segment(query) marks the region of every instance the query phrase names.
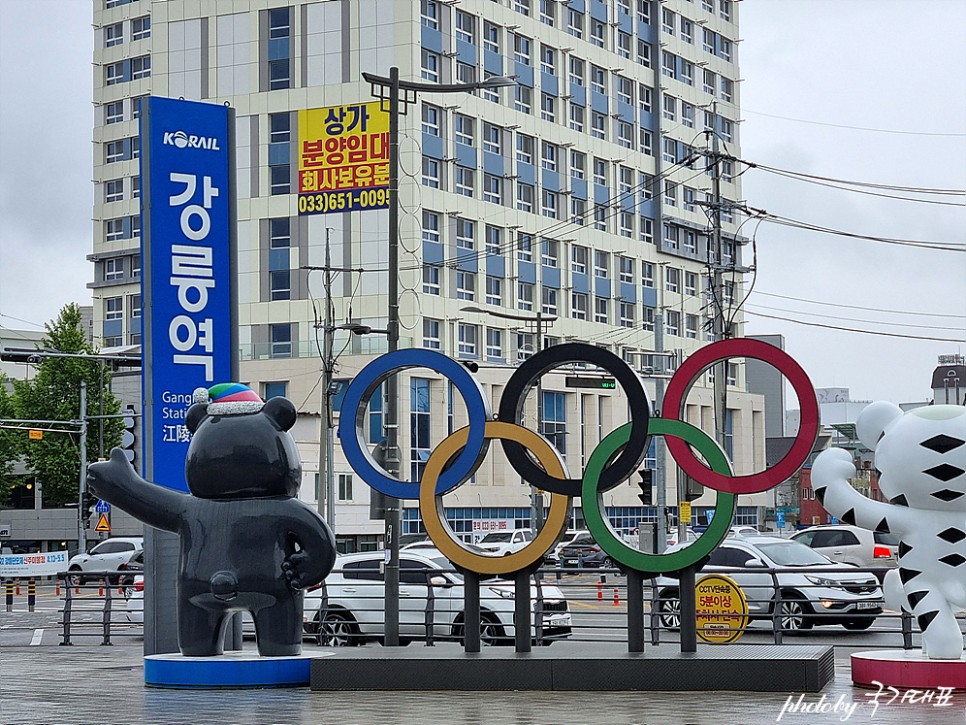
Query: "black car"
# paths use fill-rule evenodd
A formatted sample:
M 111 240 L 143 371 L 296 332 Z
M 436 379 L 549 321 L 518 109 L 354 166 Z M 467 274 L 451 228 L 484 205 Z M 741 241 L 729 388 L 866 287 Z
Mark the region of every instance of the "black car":
M 559 555 L 559 563 L 561 567 L 600 567 L 609 568 L 613 566 L 613 562 L 595 541 L 590 533 L 585 533 L 579 535 L 572 541 L 561 549 Z
M 140 550 L 129 560 L 118 567 L 119 575 L 119 585 L 129 589 L 134 586 L 137 575 L 143 575 L 144 569 L 144 551 Z

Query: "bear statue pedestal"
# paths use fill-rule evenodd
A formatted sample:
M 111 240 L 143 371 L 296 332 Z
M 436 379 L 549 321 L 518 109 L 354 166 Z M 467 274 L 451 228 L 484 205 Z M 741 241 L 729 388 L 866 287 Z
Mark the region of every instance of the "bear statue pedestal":
M 145 686 L 172 689 L 207 689 L 308 687 L 310 683 L 311 660 L 328 654 L 319 652 L 287 657 L 261 657 L 256 652 L 244 651 L 231 651 L 219 656 L 203 657 L 187 657 L 176 653 L 146 656 L 144 664 Z
M 924 656 L 920 649 L 900 650 L 883 650 L 855 653 L 851 655 L 852 680 L 855 685 L 863 687 L 908 689 L 910 688 L 932 690 L 947 688 L 962 690 L 966 689 L 966 654 L 955 660 L 930 659 Z

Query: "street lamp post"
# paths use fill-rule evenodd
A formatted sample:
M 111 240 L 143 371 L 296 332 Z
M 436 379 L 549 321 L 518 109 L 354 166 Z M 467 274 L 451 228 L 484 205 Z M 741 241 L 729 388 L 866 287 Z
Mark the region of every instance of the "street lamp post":
M 453 84 L 437 84 L 400 80 L 398 67 L 392 66 L 388 77 L 363 72 L 363 78 L 371 84 L 372 94 L 382 102 L 389 115 L 389 120 L 388 295 L 387 347 L 390 354 L 398 349 L 399 337 L 399 116 L 407 112 L 409 104 L 415 104 L 418 92 L 441 93 L 459 93 L 514 85 L 515 81 L 505 77 L 493 77 L 480 82 Z M 385 646 L 399 646 L 399 536 L 401 532 L 401 504 L 398 498 L 387 497 L 385 528 L 385 544 L 388 554 L 385 567 Z M 399 394 L 397 377 L 393 375 L 386 379 L 384 424 L 387 441 L 386 473 L 395 478 L 399 477 L 400 461 L 398 445 Z

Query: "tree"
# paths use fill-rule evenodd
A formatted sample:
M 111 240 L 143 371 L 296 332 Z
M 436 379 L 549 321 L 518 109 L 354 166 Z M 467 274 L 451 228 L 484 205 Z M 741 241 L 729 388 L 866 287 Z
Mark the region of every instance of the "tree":
M 14 406 L 17 417 L 30 420 L 78 421 L 80 413 L 80 382 L 87 382 L 86 416 L 113 415 L 120 413 L 120 404 L 110 391 L 111 371 L 106 364 L 95 360 L 65 357 L 42 357 L 33 380 L 14 380 Z M 35 472 L 43 487 L 45 504 L 54 507 L 77 502 L 80 471 L 79 433 L 47 433 L 40 441 L 29 441 L 21 447 L 27 466 Z M 87 341 L 78 304 L 70 304 L 63 308 L 54 322 L 46 324 L 47 335 L 42 339 L 40 347 L 45 350 L 71 354 L 93 355 L 97 352 Z M 121 418 L 105 419 L 103 448 L 106 452 L 119 443 L 123 426 Z M 92 421 L 88 423 L 87 461 L 95 460 L 101 447 L 99 423 Z
M 18 445 L 18 431 L 0 428 L 0 507 L 7 501 L 14 482 L 10 475 L 15 462 L 20 457 L 20 449 Z M 14 406 L 12 398 L 8 390 L 10 383 L 5 376 L 0 375 L 0 420 L 14 418 Z

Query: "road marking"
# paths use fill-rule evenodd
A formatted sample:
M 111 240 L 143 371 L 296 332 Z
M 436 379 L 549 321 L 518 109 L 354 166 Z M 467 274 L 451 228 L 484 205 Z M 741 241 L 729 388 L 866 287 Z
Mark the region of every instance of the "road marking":
M 44 632 L 44 629 L 38 629 L 34 631 L 33 636 L 30 643 L 30 646 L 37 646 L 41 644 Z

